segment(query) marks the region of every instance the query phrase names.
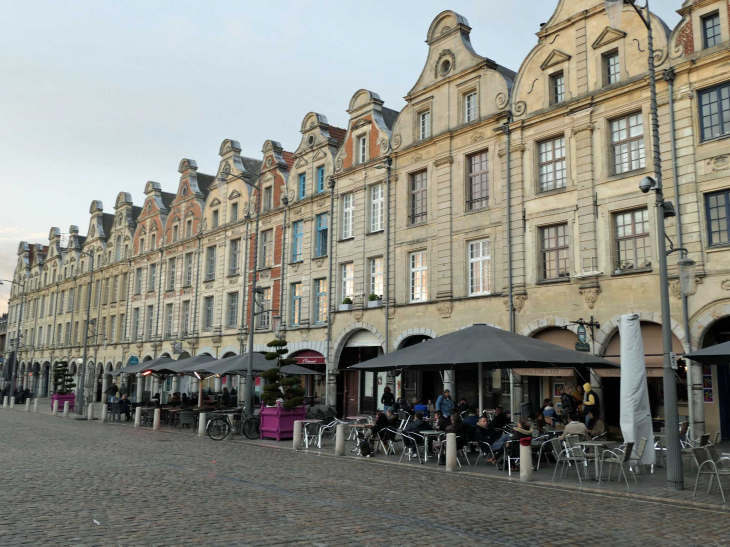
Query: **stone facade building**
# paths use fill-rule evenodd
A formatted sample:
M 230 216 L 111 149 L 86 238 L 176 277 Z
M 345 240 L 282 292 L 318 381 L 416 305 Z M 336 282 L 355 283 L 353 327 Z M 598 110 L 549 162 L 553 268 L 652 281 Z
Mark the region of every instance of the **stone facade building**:
M 673 30 L 652 16 L 658 88 L 660 146 L 665 197 L 673 202 L 678 215 L 667 220 L 667 236 L 697 263 L 696 285 L 688 301 L 688 325 L 684 322 L 675 253 L 669 259 L 672 318 L 660 317 L 654 197 L 638 190 L 639 181 L 654 174 L 646 28 L 631 6 L 625 5 L 621 28 L 611 28 L 601 0 L 558 0 L 553 17 L 537 31 L 537 44 L 515 72 L 473 51 L 468 20 L 450 10 L 437 15 L 427 32 L 424 69 L 396 113 L 374 92 L 361 89 L 350 99 L 348 128 L 332 127 L 324 115 L 310 111 L 302 120 L 300 145 L 290 154 L 274 140 L 265 140 L 260 161 L 243 156 L 238 141 L 223 140 L 216 176 L 200 174 L 194 160 L 182 160 L 178 192 L 167 195 L 157 183 L 147 182 L 143 207 L 135 208 L 126 192 L 118 195 L 113 216 L 94 200 L 86 238 L 73 225 L 65 235 L 53 227 L 47 244 L 20 243 L 8 321 L 9 343 L 21 332 L 19 380 L 47 394 L 51 369 L 59 360 L 79 360 L 90 287 L 91 320 L 87 387 L 99 399 L 108 382 L 154 381 L 108 374 L 135 359 L 204 354 L 221 357 L 245 352 L 248 330 L 254 328 L 257 352 L 276 334 L 286 337 L 294 357 L 326 374 L 306 387 L 346 414 L 375 411 L 385 384 L 410 397 L 433 398 L 448 384 L 458 396 L 476 402 L 477 373 L 405 373 L 399 376 L 345 370 L 352 364 L 477 323 L 486 323 L 568 347 L 575 346 L 578 318 L 599 322 L 590 349 L 613 360 L 619 359 L 618 316 L 632 311 L 641 315 L 653 414 L 662 417 L 661 322 L 670 320 L 677 353 L 726 341 L 730 330 L 730 146 L 730 11 L 727 0 L 688 0 L 677 7 L 682 19 Z M 601 397 L 608 426 L 617 425 L 620 371 L 596 372 L 582 379 L 571 368 L 550 373 L 521 369 L 485 375 L 486 405 L 539 406 L 544 397 L 557 397 L 565 385 L 590 382 Z M 689 366 L 677 371 L 681 416 L 688 416 L 690 398 L 697 429 L 730 435 L 730 376 L 722 367 Z M 253 275 L 259 286 L 254 324 L 250 323 Z M 176 379 L 171 391 L 191 387 Z

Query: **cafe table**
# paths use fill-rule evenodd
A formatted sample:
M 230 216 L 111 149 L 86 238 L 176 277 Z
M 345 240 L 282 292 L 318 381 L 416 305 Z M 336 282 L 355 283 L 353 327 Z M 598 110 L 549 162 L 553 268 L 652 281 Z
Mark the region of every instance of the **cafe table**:
M 362 421 L 366 419 L 369 423 L 372 419 L 372 416 L 362 415 L 354 415 L 352 416 L 346 416 L 346 420 L 354 423 L 349 424 L 350 429 L 348 435 L 347 440 L 357 439 L 357 428 L 353 427 Z
M 588 448 L 592 447 L 594 454 L 594 463 L 595 471 L 594 480 L 599 480 L 599 448 L 603 447 L 607 447 L 607 442 L 603 440 L 587 440 L 585 441 L 578 441 L 574 444 L 584 447 Z
M 424 437 L 425 442 L 424 459 L 425 464 L 428 460 L 428 441 L 429 437 L 437 438 L 443 433 L 435 430 L 422 430 L 417 433 Z

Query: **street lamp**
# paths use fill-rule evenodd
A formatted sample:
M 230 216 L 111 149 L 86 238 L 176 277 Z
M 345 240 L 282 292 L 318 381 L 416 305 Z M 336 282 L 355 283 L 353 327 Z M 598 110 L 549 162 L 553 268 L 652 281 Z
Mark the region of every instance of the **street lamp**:
M 10 364 L 11 368 L 11 381 L 9 394 L 9 398 L 13 398 L 15 391 L 15 387 L 17 372 L 18 354 L 20 346 L 23 316 L 23 309 L 25 297 L 25 285 L 26 281 L 25 278 L 22 282 L 18 282 L 11 280 L 0 280 L 0 286 L 6 282 L 11 284 L 19 285 L 21 290 L 21 299 L 19 311 L 18 325 L 16 334 L 15 345 L 15 350 L 13 353 L 13 362 Z
M 78 400 L 76 401 L 74 409 L 76 414 L 83 415 L 84 398 L 86 386 L 86 379 L 85 368 L 87 357 L 90 322 L 90 317 L 91 301 L 94 273 L 94 257 L 92 253 L 76 250 L 81 254 L 85 255 L 89 258 L 90 269 L 91 273 L 90 280 L 88 285 L 86 303 L 86 318 L 84 326 L 84 340 L 82 357 L 82 361 L 79 366 L 79 371 L 80 385 L 78 391 Z
M 640 18 L 647 29 L 648 69 L 649 77 L 654 177 L 645 177 L 638 186 L 643 193 L 654 191 L 655 197 L 658 255 L 660 282 L 659 288 L 661 304 L 663 356 L 663 372 L 664 404 L 666 435 L 667 489 L 672 490 L 684 490 L 684 485 L 681 450 L 679 436 L 679 424 L 676 383 L 671 357 L 672 344 L 671 315 L 669 296 L 665 216 L 675 216 L 673 205 L 664 199 L 662 187 L 662 178 L 656 81 L 651 13 L 649 9 L 649 0 L 645 0 L 645 4 L 643 8 L 637 6 L 633 0 L 626 0 Z M 619 28 L 625 0 L 604 0 L 604 5 L 612 28 Z
M 690 295 L 694 290 L 694 286 L 696 274 L 696 262 L 686 256 L 678 260 L 677 264 L 679 271 L 679 278 L 681 290 L 683 295 Z

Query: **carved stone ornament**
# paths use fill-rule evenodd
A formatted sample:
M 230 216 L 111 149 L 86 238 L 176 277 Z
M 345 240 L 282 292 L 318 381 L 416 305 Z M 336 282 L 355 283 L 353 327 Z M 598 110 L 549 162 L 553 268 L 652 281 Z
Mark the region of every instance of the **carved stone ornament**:
M 706 167 L 709 172 L 713 172 L 722 171 L 730 169 L 730 156 L 724 154 L 706 160 Z
M 583 124 L 572 127 L 571 130 L 571 135 L 573 136 L 584 131 L 591 131 L 591 132 L 595 130 L 595 126 L 596 125 L 591 122 Z
M 445 301 L 438 303 L 437 308 L 439 314 L 441 318 L 450 318 L 452 313 L 453 307 L 453 303 L 450 301 Z
M 261 224 L 264 226 L 269 226 L 271 223 L 271 218 L 266 218 L 261 220 Z
M 513 306 L 516 312 L 518 312 L 518 313 L 523 309 L 526 298 L 527 300 L 527 295 L 513 295 Z
M 302 331 L 301 329 L 301 336 L 302 340 L 308 340 L 309 336 L 309 332 L 307 329 L 303 329 Z
M 298 273 L 299 269 L 300 269 L 301 263 L 298 263 L 298 262 L 291 265 L 291 269 L 294 273 Z
M 505 108 L 508 104 L 509 100 L 507 94 L 502 92 L 502 93 L 497 94 L 495 101 L 496 107 L 501 110 Z
M 353 315 L 355 321 L 358 322 L 362 321 L 363 317 L 363 310 L 361 309 L 356 309 L 358 310 L 354 310 Z
M 395 306 L 390 306 L 388 309 L 388 315 L 389 319 L 393 319 L 394 318 L 396 313 L 396 309 Z
M 342 157 L 337 157 L 335 161 L 335 170 L 337 171 L 341 171 L 343 167 L 343 161 Z
M 393 149 L 395 149 L 399 148 L 402 142 L 402 138 L 401 138 L 400 134 L 396 134 L 393 138 L 392 145 Z
M 381 138 L 379 142 L 381 154 L 387 154 L 389 146 L 388 139 L 386 138 Z
M 670 281 L 669 286 L 670 292 L 673 296 L 679 300 L 681 300 L 682 296 L 682 292 L 681 285 L 680 281 L 678 279 Z M 697 289 L 697 285 L 702 284 L 702 278 L 695 277 L 694 284 L 691 290 L 687 296 L 695 295 Z M 726 279 L 721 283 L 721 287 L 725 290 L 730 290 L 730 279 Z M 725 285 L 727 281 L 727 288 Z
M 579 291 L 589 309 L 594 309 L 595 304 L 601 291 L 599 287 L 590 288 L 580 289 Z
M 721 289 L 726 291 L 730 291 L 730 278 L 725 278 L 721 283 Z
M 434 76 L 438 77 L 439 75 L 444 76 L 456 68 L 456 59 L 454 53 L 448 49 L 444 49 L 439 55 L 434 67 Z M 450 61 L 450 63 L 447 70 L 443 70 L 442 64 L 443 58 L 448 58 Z
M 413 162 L 415 163 L 419 161 L 423 160 L 423 154 L 421 153 L 415 153 L 413 157 Z
M 447 156 L 437 159 L 434 163 L 436 167 L 438 167 L 443 165 L 450 164 L 454 161 L 452 156 Z
M 269 269 L 264 269 L 266 270 L 261 270 L 259 273 L 259 278 L 262 279 L 269 279 L 271 274 L 271 273 Z
M 526 110 L 527 106 L 525 101 L 520 101 L 515 104 L 513 108 L 513 112 L 516 116 L 520 116 L 524 114 Z
M 477 131 L 473 133 L 472 133 L 470 137 L 470 141 L 471 143 L 475 143 L 484 140 L 485 136 L 483 131 Z
M 238 282 L 238 278 L 237 276 L 233 276 L 229 278 L 229 285 L 233 285 L 237 283 Z
M 318 268 L 323 266 L 325 259 L 323 256 L 322 258 L 318 258 L 314 260 L 315 265 L 318 267 Z

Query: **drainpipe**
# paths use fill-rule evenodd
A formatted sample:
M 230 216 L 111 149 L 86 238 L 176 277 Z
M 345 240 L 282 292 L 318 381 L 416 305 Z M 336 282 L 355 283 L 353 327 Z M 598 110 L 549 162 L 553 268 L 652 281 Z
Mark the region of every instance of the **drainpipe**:
M 391 210 L 390 197 L 391 194 L 390 189 L 391 181 L 390 177 L 392 164 L 392 156 L 387 156 L 386 160 L 386 226 L 385 230 L 386 240 L 385 279 L 385 287 L 384 291 L 385 301 L 385 354 L 389 354 L 389 320 L 390 298 L 390 256 L 391 252 L 390 247 L 390 208 Z
M 282 231 L 282 244 L 280 282 L 280 300 L 279 304 L 280 332 L 286 331 L 286 321 L 284 318 L 284 313 L 285 309 L 284 302 L 285 292 L 284 288 L 285 284 L 286 264 L 287 249 L 286 246 L 287 220 L 289 205 L 289 201 L 287 196 L 284 196 L 282 200 L 285 207 Z
M 158 295 L 155 329 L 155 341 L 153 341 L 153 358 L 157 359 L 157 339 L 159 335 L 160 308 L 162 287 L 163 251 L 161 248 L 159 251 L 160 262 L 159 260 L 158 285 L 157 291 Z M 161 401 L 162 399 L 162 391 L 161 393 Z M 168 273 L 166 269 L 166 274 Z
M 695 361 L 687 360 L 687 377 L 689 426 L 688 437 L 697 438 L 705 432 L 704 411 L 701 400 L 702 389 L 701 370 Z M 674 81 L 676 76 L 673 66 L 664 71 L 664 78 L 668 83 L 669 105 L 670 136 L 673 184 L 676 203 L 676 214 L 678 247 L 684 247 L 681 219 L 676 142 L 674 103 Z M 688 297 L 683 292 L 681 296 L 682 306 L 683 327 L 685 332 L 684 349 L 685 353 L 692 352 L 690 330 L 689 326 Z
M 329 228 L 328 254 L 329 262 L 327 305 L 327 326 L 326 349 L 326 359 L 327 363 L 326 367 L 325 394 L 326 405 L 336 406 L 336 390 L 334 398 L 330 399 L 330 375 L 334 374 L 331 369 L 332 362 L 330 360 L 330 343 L 332 331 L 332 298 L 333 256 L 334 227 L 337 224 L 333 221 L 334 217 L 334 202 L 335 180 L 333 176 L 329 176 L 330 197 Z

